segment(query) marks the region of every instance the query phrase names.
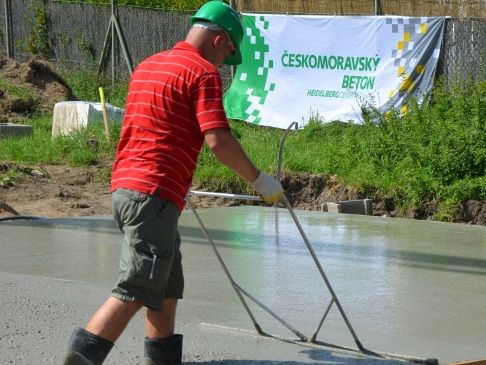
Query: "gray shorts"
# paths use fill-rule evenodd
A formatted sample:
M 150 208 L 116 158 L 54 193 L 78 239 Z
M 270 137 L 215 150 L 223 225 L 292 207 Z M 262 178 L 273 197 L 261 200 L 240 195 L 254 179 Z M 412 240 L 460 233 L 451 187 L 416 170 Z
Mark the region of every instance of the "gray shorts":
M 112 204 L 114 217 L 123 235 L 118 282 L 112 290 L 112 296 L 123 300 L 140 301 L 149 308 L 160 309 L 164 298 L 169 298 L 181 299 L 183 295 L 184 281 L 181 262 L 180 239 L 177 227 L 180 212 L 174 204 L 156 195 L 151 195 L 127 189 L 118 189 L 112 193 Z

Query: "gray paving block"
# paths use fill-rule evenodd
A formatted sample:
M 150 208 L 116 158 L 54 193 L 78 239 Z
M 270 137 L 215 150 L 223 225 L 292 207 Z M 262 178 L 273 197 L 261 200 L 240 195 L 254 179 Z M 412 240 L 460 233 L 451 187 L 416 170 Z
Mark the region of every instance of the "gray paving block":
M 33 131 L 33 130 L 32 126 L 10 123 L 0 123 L 0 137 L 17 136 L 25 136 L 32 135 Z
M 321 209 L 323 212 L 338 213 L 352 214 L 369 215 L 373 215 L 372 203 L 372 199 L 358 199 L 360 200 L 355 200 L 332 202 L 324 203 L 321 205 Z

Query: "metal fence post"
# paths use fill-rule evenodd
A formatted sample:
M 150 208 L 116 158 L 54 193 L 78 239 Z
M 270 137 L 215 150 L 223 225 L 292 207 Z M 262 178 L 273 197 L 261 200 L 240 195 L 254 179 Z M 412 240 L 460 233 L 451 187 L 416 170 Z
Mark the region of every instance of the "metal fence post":
M 231 80 L 235 79 L 234 78 L 235 72 L 236 70 L 236 66 L 232 65 L 231 68 Z M 235 2 L 234 0 L 230 0 L 230 5 L 233 9 L 237 10 L 236 7 Z
M 380 0 L 374 0 L 375 11 L 375 15 L 381 15 L 381 5 Z
M 111 38 L 112 36 L 111 45 L 111 51 L 112 55 L 111 59 L 112 65 L 112 86 L 116 85 L 115 84 L 115 74 L 116 52 L 116 36 L 115 31 L 116 33 L 115 25 L 113 21 L 111 21 Z M 116 0 L 111 0 L 111 20 L 115 17 L 116 5 Z
M 12 37 L 11 26 L 11 5 L 10 0 L 4 0 L 4 4 L 5 8 L 4 11 L 5 17 L 5 35 L 6 49 L 7 55 L 9 58 L 13 58 L 13 49 L 12 47 L 13 43 L 11 37 Z
M 118 20 L 117 7 L 116 0 L 111 0 L 111 14 L 108 29 L 105 38 L 98 68 L 98 74 L 101 74 L 106 69 L 110 47 L 111 47 L 112 77 L 112 86 L 115 86 L 115 75 L 116 77 L 115 67 L 118 63 L 118 45 L 120 45 L 122 51 L 130 74 L 133 74 L 133 63 L 131 59 L 123 32 Z M 111 42 L 109 41 L 111 36 Z M 118 38 L 118 43 L 116 42 Z

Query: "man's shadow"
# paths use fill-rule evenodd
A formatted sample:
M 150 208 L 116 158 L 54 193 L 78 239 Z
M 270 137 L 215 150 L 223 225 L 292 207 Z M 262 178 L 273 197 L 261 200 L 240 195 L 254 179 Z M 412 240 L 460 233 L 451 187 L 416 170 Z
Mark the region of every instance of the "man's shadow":
M 290 361 L 276 360 L 241 360 L 243 359 L 233 360 L 229 359 L 225 360 L 220 360 L 197 362 L 182 362 L 186 365 L 321 365 L 329 363 L 335 365 L 345 364 L 348 365 L 352 364 L 359 365 L 403 365 L 407 363 L 403 361 L 360 355 L 355 355 L 343 352 L 320 349 L 307 349 L 300 352 L 307 355 L 313 362 Z

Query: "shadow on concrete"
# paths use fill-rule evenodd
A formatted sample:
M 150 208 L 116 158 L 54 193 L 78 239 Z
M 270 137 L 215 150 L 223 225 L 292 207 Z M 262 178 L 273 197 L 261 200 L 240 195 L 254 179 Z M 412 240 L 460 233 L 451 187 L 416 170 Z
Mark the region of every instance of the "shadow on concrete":
M 315 365 L 330 364 L 337 365 L 341 364 L 352 365 L 402 365 L 410 363 L 402 360 L 384 359 L 371 357 L 355 356 L 341 352 L 322 349 L 308 349 L 299 352 L 307 355 L 309 359 L 315 362 L 305 361 L 307 362 L 297 361 L 273 360 L 244 360 L 240 359 L 236 360 L 219 360 L 198 362 L 184 361 L 183 364 L 188 365 Z
M 328 357 L 322 359 L 316 360 L 313 362 L 288 361 L 270 360 L 222 360 L 214 361 L 192 362 L 182 362 L 186 365 L 319 365 L 333 363 L 331 364 L 337 365 L 341 364 L 350 365 L 354 364 L 359 365 L 402 365 L 407 363 L 399 361 L 380 359 L 356 359 L 341 357 Z

